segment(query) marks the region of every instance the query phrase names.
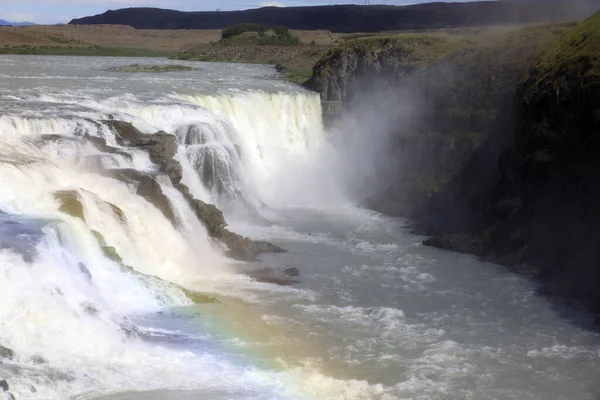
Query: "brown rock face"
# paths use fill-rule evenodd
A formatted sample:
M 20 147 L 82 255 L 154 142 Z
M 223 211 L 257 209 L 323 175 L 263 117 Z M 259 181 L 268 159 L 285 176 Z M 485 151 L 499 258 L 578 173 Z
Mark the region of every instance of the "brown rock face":
M 178 145 L 174 136 L 161 131 L 154 134 L 144 134 L 141 132 L 130 123 L 119 121 L 104 121 L 118 134 L 117 139 L 118 143 L 123 146 L 139 147 L 147 151 L 152 162 L 156 164 L 160 167 L 162 172 L 166 173 L 171 179 L 174 185 L 182 180 L 182 169 L 180 164 L 173 158 L 177 152 Z
M 285 252 L 282 248 L 270 243 L 262 241 L 255 241 L 249 238 L 234 233 L 226 229 L 227 225 L 222 212 L 215 206 L 193 198 L 185 185 L 180 183 L 175 186 L 184 196 L 192 209 L 205 226 L 210 236 L 225 244 L 229 250 L 227 254 L 234 258 L 245 261 L 255 261 L 259 253 L 276 253 Z
M 160 131 L 154 134 L 145 134 L 141 132 L 130 123 L 112 120 L 106 122 L 117 134 L 117 140 L 120 145 L 142 148 L 147 151 L 152 162 L 158 165 L 161 171 L 169 177 L 172 183 L 182 194 L 195 214 L 203 223 L 212 238 L 223 243 L 228 249 L 228 255 L 239 260 L 250 261 L 256 260 L 258 254 L 269 252 L 284 252 L 281 248 L 268 242 L 256 241 L 229 231 L 223 213 L 214 205 L 206 203 L 193 197 L 186 186 L 180 182 L 182 178 L 182 169 L 180 164 L 173 158 L 177 152 L 178 147 L 175 136 Z M 154 205 L 168 219 L 177 227 L 178 223 L 168 198 L 162 191 L 160 185 L 155 178 L 134 170 L 119 170 L 111 174 L 117 178 L 137 183 L 136 193 Z

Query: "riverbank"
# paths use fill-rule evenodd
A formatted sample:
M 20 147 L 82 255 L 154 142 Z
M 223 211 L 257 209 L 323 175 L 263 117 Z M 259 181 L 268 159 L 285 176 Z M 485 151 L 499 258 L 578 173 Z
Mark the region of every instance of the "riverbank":
M 291 31 L 292 35 L 299 38 L 299 45 L 291 46 L 262 46 L 245 43 L 219 43 L 221 38 L 221 30 L 143 30 L 121 25 L 66 25 L 56 26 L 0 27 L 0 54 L 44 55 L 96 56 L 141 57 L 167 57 L 182 60 L 267 64 L 275 66 L 280 65 L 287 78 L 296 83 L 302 83 L 310 77 L 313 65 L 322 57 L 324 53 L 344 40 L 345 35 L 320 30 L 314 31 Z

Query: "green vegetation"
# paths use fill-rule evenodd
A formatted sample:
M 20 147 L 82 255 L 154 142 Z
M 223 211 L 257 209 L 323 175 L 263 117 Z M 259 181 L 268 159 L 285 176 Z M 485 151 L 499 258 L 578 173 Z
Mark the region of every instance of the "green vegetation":
M 220 302 L 216 299 L 205 294 L 200 293 L 195 291 L 189 290 L 183 287 L 176 285 L 177 286 L 181 289 L 186 296 L 187 297 L 196 304 L 207 304 L 218 303 Z
M 600 75 L 600 13 L 596 13 L 589 18 L 576 25 L 564 38 L 559 44 L 551 56 L 544 58 L 538 67 L 539 72 L 544 71 L 544 75 L 537 75 L 541 79 L 548 75 L 552 75 L 570 66 L 575 66 L 585 64 L 586 74 L 593 75 Z
M 317 61 L 323 57 L 327 53 L 328 49 L 324 48 L 318 49 L 311 49 L 303 51 L 301 54 L 285 62 L 278 65 L 278 71 L 285 74 L 286 79 L 297 84 L 301 84 L 307 81 L 311 76 L 313 72 L 313 68 Z
M 378 33 L 352 33 L 350 34 L 346 34 L 341 37 L 342 40 L 347 41 L 365 38 L 380 36 L 380 34 Z
M 323 66 L 332 65 L 333 61 L 345 53 L 351 51 L 373 57 L 387 50 L 390 54 L 395 52 L 401 60 L 393 60 L 402 64 L 402 71 L 407 72 L 432 67 L 441 62 L 451 62 L 459 67 L 467 66 L 471 69 L 477 68 L 476 58 L 485 67 L 498 63 L 510 63 L 530 66 L 546 52 L 576 24 L 573 23 L 538 25 L 522 27 L 503 27 L 448 29 L 419 32 L 405 32 L 385 35 L 357 33 L 343 36 L 345 42 L 326 54 L 320 62 Z
M 146 50 L 142 49 L 116 48 L 110 48 L 94 46 L 86 47 L 70 47 L 30 46 L 26 46 L 8 47 L 0 48 L 0 54 L 36 55 L 65 56 L 92 56 L 115 57 L 168 57 L 171 53 L 167 52 Z
M 267 27 L 263 25 L 259 24 L 249 23 L 240 23 L 226 28 L 222 30 L 222 39 L 228 39 L 237 36 L 241 35 L 248 32 L 254 32 L 260 35 L 267 31 Z
M 78 218 L 85 222 L 85 218 L 83 206 L 77 192 L 68 190 L 63 191 L 58 191 L 54 193 L 54 197 L 60 204 L 59 209 L 60 211 L 73 217 Z
M 285 46 L 296 45 L 300 44 L 299 38 L 293 36 L 288 27 L 279 26 L 271 28 L 258 24 L 243 23 L 228 27 L 223 30 L 221 43 L 226 44 L 254 44 L 264 46 L 270 45 Z
M 163 73 L 168 72 L 191 71 L 195 69 L 189 66 L 172 64 L 166 65 L 154 65 L 132 64 L 133 65 L 119 66 L 107 69 L 112 72 L 119 72 L 134 73 L 138 72 L 149 73 Z
M 67 44 L 71 44 L 78 43 L 77 41 L 73 39 L 69 39 L 61 36 L 50 36 L 47 38 L 56 43 Z

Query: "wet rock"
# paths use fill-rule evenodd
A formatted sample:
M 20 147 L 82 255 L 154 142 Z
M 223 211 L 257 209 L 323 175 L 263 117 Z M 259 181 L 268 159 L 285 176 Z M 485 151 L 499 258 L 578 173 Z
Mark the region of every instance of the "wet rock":
M 87 282 L 90 283 L 92 282 L 92 276 L 89 270 L 84 263 L 80 262 L 78 265 L 80 271 L 83 275 Z
M 10 400 L 15 400 L 15 396 L 10 392 L 2 392 L 4 393 L 0 393 L 0 396 L 3 398 L 1 399 Z
M 202 221 L 211 237 L 223 243 L 229 250 L 228 255 L 239 260 L 250 261 L 256 260 L 258 254 L 268 252 L 283 252 L 284 250 L 277 246 L 267 242 L 255 241 L 229 231 L 222 212 L 215 206 L 193 198 L 186 186 L 180 183 L 182 176 L 182 166 L 173 158 L 176 154 L 178 147 L 175 136 L 160 131 L 154 134 L 145 134 L 141 132 L 130 123 L 120 121 L 110 120 L 105 122 L 117 133 L 117 142 L 123 146 L 131 146 L 145 149 L 148 153 L 152 162 L 158 165 L 161 171 L 167 174 L 175 188 L 180 191 L 198 218 Z M 176 226 L 179 226 L 170 203 L 157 181 L 152 177 L 134 170 L 121 170 L 118 174 L 120 178 L 137 182 L 137 194 L 143 197 L 154 205 Z
M 0 345 L 0 358 L 8 359 L 11 360 L 14 358 L 15 354 L 15 353 L 13 350 L 6 347 Z
M 298 269 L 298 268 L 293 267 L 295 268 L 288 268 L 283 271 L 285 275 L 289 276 L 296 277 L 300 276 L 300 273 Z
M 85 216 L 83 206 L 78 194 L 76 191 L 67 190 L 65 191 L 58 191 L 54 193 L 54 198 L 60 203 L 59 210 L 64 213 L 80 219 L 85 222 Z
M 168 197 L 164 194 L 160 185 L 156 180 L 148 176 L 144 176 L 137 182 L 139 183 L 137 188 L 136 193 L 150 202 L 157 207 L 166 218 L 176 227 L 178 224 L 176 219 Z
M 9 386 L 7 381 L 3 379 L 1 379 L 0 382 L 0 389 L 3 391 L 7 391 L 9 390 Z
M 186 186 L 180 183 L 175 186 L 183 195 L 194 212 L 203 223 L 211 237 L 223 243 L 228 249 L 227 256 L 244 261 L 255 261 L 259 253 L 280 253 L 286 251 L 279 247 L 270 243 L 262 241 L 256 241 L 234 233 L 226 229 L 227 225 L 223 213 L 215 206 L 193 198 Z
M 481 254 L 481 238 L 474 235 L 466 234 L 453 234 L 451 235 L 443 235 L 430 238 L 424 241 L 423 244 L 427 246 L 469 254 Z
M 141 132 L 130 123 L 119 121 L 105 121 L 105 123 L 112 127 L 117 134 L 117 142 L 121 145 L 141 148 L 147 151 L 152 162 L 158 165 L 162 171 L 166 173 L 171 179 L 174 185 L 178 183 L 182 180 L 182 166 L 173 158 L 177 152 L 178 147 L 175 136 L 160 131 L 154 134 L 145 134 Z
M 27 384 L 27 388 L 29 389 L 31 393 L 37 393 L 37 389 L 31 384 Z
M 96 307 L 92 306 L 94 305 L 86 304 L 83 309 L 86 313 L 92 316 L 97 316 L 99 312 L 99 311 Z
M 126 182 L 137 184 L 136 194 L 142 197 L 156 207 L 174 226 L 178 225 L 168 197 L 164 194 L 160 185 L 153 177 L 133 169 L 122 169 L 110 171 L 109 176 L 119 179 Z
M 190 290 L 187 289 L 183 287 L 180 287 L 180 288 L 188 298 L 194 302 L 196 304 L 206 304 L 217 303 L 220 302 L 216 299 L 212 297 L 205 294 Z
M 46 364 L 49 362 L 46 359 L 39 355 L 34 355 L 31 359 L 32 363 L 37 365 Z
M 284 73 L 286 72 L 288 68 L 284 65 L 281 63 L 277 63 L 275 67 L 276 71 L 279 73 Z
M 118 155 L 122 156 L 130 161 L 132 160 L 132 155 L 126 152 L 122 151 L 117 148 L 107 145 L 106 140 L 102 138 L 98 137 L 88 136 L 87 140 L 93 144 L 97 149 L 103 153 L 114 155 Z
M 123 323 L 122 325 L 121 323 L 121 329 L 125 335 L 129 338 L 138 338 L 142 336 L 142 332 L 135 326 L 131 324 L 127 323 Z
M 220 240 L 227 246 L 229 250 L 228 255 L 236 259 L 247 261 L 254 261 L 257 259 L 257 255 L 263 253 L 281 253 L 286 251 L 272 243 L 261 241 L 256 241 L 251 239 L 234 233 L 227 230 L 217 238 Z
M 292 278 L 283 271 L 272 268 L 262 268 L 258 269 L 254 269 L 241 271 L 241 272 L 249 276 L 255 280 L 259 282 L 269 283 L 278 285 L 283 286 L 287 286 L 295 284 L 300 282 L 297 280 Z

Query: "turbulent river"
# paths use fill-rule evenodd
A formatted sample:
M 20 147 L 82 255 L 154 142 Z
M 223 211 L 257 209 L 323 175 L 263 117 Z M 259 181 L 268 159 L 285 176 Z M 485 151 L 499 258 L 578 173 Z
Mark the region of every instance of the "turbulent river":
M 590 318 L 562 308 L 539 294 L 535 284 L 502 268 L 476 259 L 421 246 L 422 238 L 407 233 L 406 222 L 355 207 L 351 194 L 352 165 L 369 163 L 357 155 L 348 161 L 335 145 L 343 141 L 344 130 L 328 132 L 322 126 L 319 96 L 280 80 L 271 67 L 188 62 L 195 71 L 164 73 L 108 73 L 110 67 L 131 64 L 128 59 L 2 56 L 0 68 L 0 344 L 15 352 L 1 361 L 0 373 L 17 399 L 512 399 L 597 399 L 600 394 L 600 336 L 585 328 Z M 299 283 L 289 286 L 260 283 L 237 271 L 241 263 L 227 258 L 168 178 L 160 174 L 145 150 L 120 145 L 110 121 L 127 121 L 146 134 L 162 131 L 177 137 L 177 157 L 192 196 L 222 208 L 233 231 L 257 239 L 270 241 L 288 250 L 283 254 L 266 254 L 248 267 L 299 268 Z M 155 176 L 177 219 L 176 225 L 136 191 L 136 185 L 109 173 L 120 170 Z M 163 64 L 167 61 L 135 60 L 140 63 Z M 202 293 L 202 302 L 189 292 Z

